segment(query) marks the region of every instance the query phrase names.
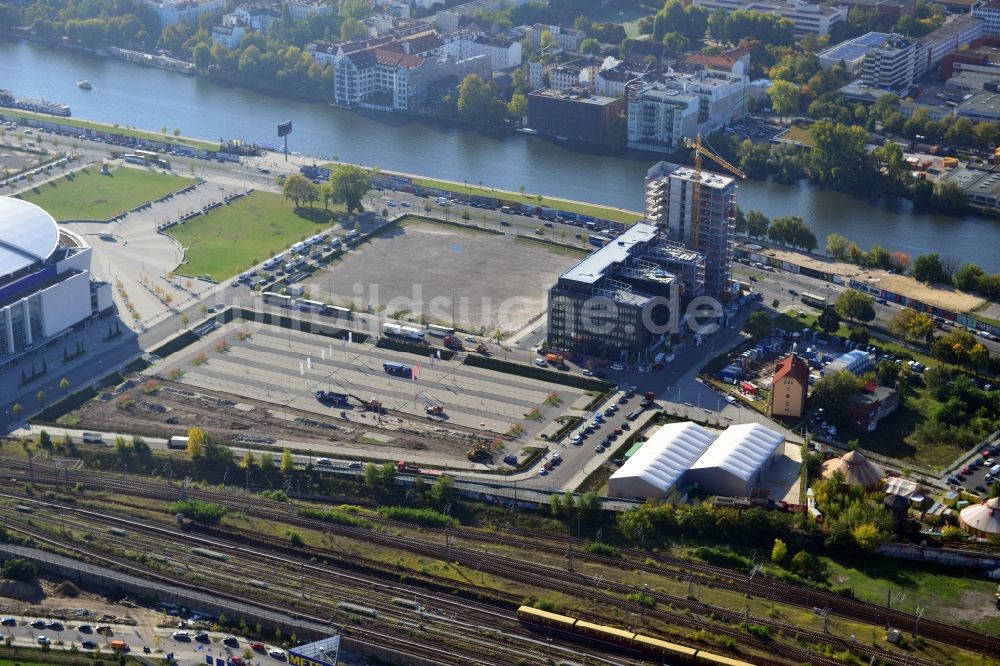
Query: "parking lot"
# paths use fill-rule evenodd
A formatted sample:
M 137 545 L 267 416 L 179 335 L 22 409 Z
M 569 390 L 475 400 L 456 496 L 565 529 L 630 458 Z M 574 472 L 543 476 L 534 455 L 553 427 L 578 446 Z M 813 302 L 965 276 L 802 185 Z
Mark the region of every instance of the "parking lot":
M 579 257 L 551 251 L 540 244 L 516 240 L 515 236 L 495 234 L 410 219 L 398 228 L 392 228 L 343 258 L 328 270 L 314 274 L 305 284 L 313 298 L 327 298 L 342 305 L 353 304 L 356 309 L 380 311 L 389 316 L 406 315 L 416 319 L 423 316 L 428 323 L 454 324 L 458 329 L 477 333 L 516 330 L 544 311 L 547 291 L 558 275 L 577 262 Z

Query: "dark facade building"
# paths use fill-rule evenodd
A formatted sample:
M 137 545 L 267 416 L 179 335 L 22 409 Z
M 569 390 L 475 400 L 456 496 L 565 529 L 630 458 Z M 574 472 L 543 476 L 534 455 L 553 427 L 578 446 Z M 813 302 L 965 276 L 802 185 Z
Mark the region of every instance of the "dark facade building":
M 680 308 L 704 284 L 704 257 L 660 237 L 660 231 L 653 225 L 641 223 L 632 226 L 620 236 L 586 258 L 561 276 L 549 292 L 548 326 L 549 344 L 556 349 L 575 351 L 616 360 L 643 362 L 642 354 L 651 351 L 671 332 Z
M 542 89 L 528 94 L 528 126 L 539 133 L 579 141 L 598 143 L 605 143 L 610 124 L 623 113 L 624 99 L 592 95 L 586 91 L 570 91 L 562 92 L 551 89 Z

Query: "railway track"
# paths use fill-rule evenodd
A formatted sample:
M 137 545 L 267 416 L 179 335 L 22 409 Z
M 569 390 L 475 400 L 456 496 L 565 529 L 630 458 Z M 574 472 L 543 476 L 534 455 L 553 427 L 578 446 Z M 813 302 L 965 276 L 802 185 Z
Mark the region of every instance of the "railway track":
M 290 515 L 285 510 L 276 510 L 275 503 L 255 498 L 248 511 L 246 498 L 233 498 L 203 491 L 189 491 L 191 496 L 221 503 L 276 521 L 299 525 L 320 531 L 330 531 L 353 538 L 377 541 L 383 545 L 425 555 L 437 559 L 449 559 L 501 577 L 535 585 L 542 581 L 551 589 L 623 609 L 638 616 L 645 614 L 669 623 L 701 629 L 709 623 L 692 619 L 687 615 L 643 608 L 638 604 L 594 590 L 586 577 L 563 570 L 493 555 L 483 558 L 483 553 L 462 548 L 448 548 L 439 544 L 357 528 L 334 525 Z M 840 649 L 879 659 L 888 664 L 931 664 L 910 657 L 860 645 L 762 618 L 753 618 L 754 624 L 765 626 L 776 635 L 797 636 L 817 644 L 832 644 Z M 701 616 L 713 616 L 738 626 L 744 616 L 740 613 L 659 592 L 651 592 L 656 600 Z M 817 657 L 807 650 L 798 650 L 775 642 L 750 639 L 740 630 L 710 624 L 712 630 L 740 641 L 796 659 L 807 659 L 817 664 Z M 158 499 L 177 499 L 177 490 L 162 486 L 141 489 L 144 496 L 153 495 Z M 607 590 L 625 596 L 642 592 L 640 588 L 618 583 L 606 583 Z M 118 485 L 118 481 L 101 476 L 102 486 Z M 124 492 L 136 492 L 132 483 Z
M 677 570 L 676 578 L 685 579 L 690 575 L 697 575 L 699 584 L 717 586 L 758 597 L 775 599 L 807 609 L 826 608 L 834 615 L 879 626 L 895 627 L 905 631 L 914 626 L 926 638 L 992 656 L 1000 656 L 1000 639 L 937 621 L 810 587 L 797 585 L 765 576 L 751 576 L 739 571 L 659 554 L 653 555 L 637 549 L 627 549 L 623 551 L 630 568 L 660 576 L 672 574 L 662 567 L 648 564 L 645 560 L 650 557 Z M 457 527 L 450 530 L 453 536 L 470 540 L 505 545 L 520 549 L 527 547 L 545 550 L 551 553 L 564 553 L 569 543 L 575 545 L 574 558 L 610 566 L 622 566 L 622 560 L 585 552 L 586 541 L 572 538 L 557 541 L 547 534 L 526 530 L 516 531 L 516 536 Z M 122 480 L 105 474 L 76 471 L 72 479 L 93 483 L 98 487 L 114 486 L 126 492 L 145 492 L 158 499 L 177 499 L 179 490 L 160 484 L 131 480 L 126 486 Z M 190 496 L 242 510 L 247 504 L 267 508 L 273 518 L 276 504 L 253 496 L 232 496 L 214 491 L 189 490 Z M 280 519 L 319 529 L 317 521 L 310 522 L 292 513 L 285 513 Z M 374 523 L 394 527 L 412 527 L 412 525 L 373 516 L 366 519 Z M 444 536 L 443 529 L 425 528 L 429 532 Z M 22 461 L 9 461 L 27 469 L 27 464 Z

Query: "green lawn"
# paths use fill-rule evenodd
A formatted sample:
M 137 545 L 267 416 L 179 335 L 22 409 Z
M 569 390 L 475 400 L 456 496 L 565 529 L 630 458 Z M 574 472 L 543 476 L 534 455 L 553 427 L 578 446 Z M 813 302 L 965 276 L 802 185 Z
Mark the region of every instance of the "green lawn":
M 185 259 L 176 271 L 186 275 L 209 275 L 216 280 L 224 280 L 272 256 L 285 251 L 292 244 L 327 229 L 339 216 L 341 210 L 306 207 L 295 209 L 291 201 L 278 194 L 255 192 L 247 196 L 169 229 L 168 233 L 185 247 Z
M 421 186 L 452 191 L 465 194 L 489 196 L 511 201 L 516 201 L 528 204 L 555 208 L 580 214 L 593 216 L 629 224 L 642 220 L 642 213 L 615 208 L 576 202 L 550 197 L 542 196 L 540 201 L 537 195 L 526 193 L 525 194 L 476 185 L 471 185 L 447 181 L 423 178 L 413 178 L 413 184 Z
M 137 138 L 144 141 L 167 142 L 209 151 L 216 151 L 220 149 L 220 144 L 180 136 L 176 137 L 171 133 L 163 134 L 150 131 L 123 127 L 73 118 L 54 117 L 50 115 L 3 107 L 0 111 L 0 116 L 11 120 L 22 118 L 43 122 L 56 123 L 77 128 Z M 73 145 L 73 139 L 69 138 L 59 137 L 60 142 L 64 145 Z
M 145 169 L 125 168 L 113 170 L 110 175 L 102 174 L 99 168 L 89 167 L 59 179 L 38 185 L 17 197 L 37 204 L 58 220 L 105 220 L 142 203 L 179 190 L 193 183 L 193 179 L 150 171 Z
M 894 602 L 893 606 L 910 613 L 921 606 L 925 609 L 924 617 L 989 632 L 994 635 L 1000 630 L 1000 619 L 995 612 L 993 594 L 996 590 L 995 583 L 974 577 L 963 577 L 962 570 L 911 563 L 882 557 L 834 560 L 821 556 L 821 561 L 827 567 L 829 583 L 834 587 L 851 588 L 858 599 L 872 603 L 885 605 L 889 589 L 893 591 L 894 599 L 901 598 L 901 602 Z M 906 597 L 897 597 L 901 592 Z
M 789 127 L 787 132 L 780 137 L 780 138 L 798 142 L 806 146 L 813 147 L 815 143 L 807 128 L 806 128 L 793 125 Z

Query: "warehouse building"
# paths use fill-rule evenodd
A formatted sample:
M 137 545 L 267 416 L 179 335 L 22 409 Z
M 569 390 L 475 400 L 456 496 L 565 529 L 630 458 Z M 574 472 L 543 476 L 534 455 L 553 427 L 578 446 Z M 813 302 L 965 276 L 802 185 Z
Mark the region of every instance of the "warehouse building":
M 610 477 L 608 484 L 608 496 L 620 497 L 665 498 L 673 488 L 692 486 L 710 494 L 739 497 L 750 496 L 752 489 L 760 485 L 761 478 L 784 453 L 785 436 L 756 423 L 731 426 L 720 434 L 691 422 L 669 424 L 656 431 L 649 440 Z
M 770 469 L 776 459 L 782 455 L 785 436 L 756 423 L 731 426 L 718 436 L 709 448 L 690 468 L 686 478 L 687 482 L 695 484 L 701 489 L 713 494 L 741 497 L 749 496 L 753 488 L 758 486 L 762 473 Z
M 110 284 L 92 281 L 90 271 L 91 249 L 83 238 L 59 226 L 49 214 L 34 204 L 8 197 L 0 197 L 0 366 L 5 364 L 59 336 L 63 335 L 91 317 L 111 310 L 113 306 Z
M 683 422 L 666 425 L 657 430 L 643 446 L 611 476 L 608 482 L 608 495 L 614 497 L 665 497 L 687 471 L 709 448 L 718 434 L 692 422 Z

